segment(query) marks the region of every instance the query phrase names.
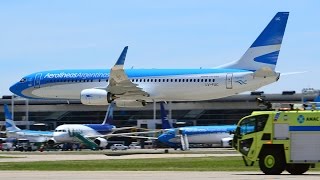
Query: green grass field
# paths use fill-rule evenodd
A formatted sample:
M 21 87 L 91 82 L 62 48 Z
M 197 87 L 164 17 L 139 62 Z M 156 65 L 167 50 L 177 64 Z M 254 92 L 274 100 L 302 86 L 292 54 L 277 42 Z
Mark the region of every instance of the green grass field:
M 257 163 L 252 167 L 246 167 L 242 161 L 241 157 L 207 157 L 203 158 L 174 158 L 166 159 L 168 158 L 158 159 L 140 159 L 118 160 L 109 160 L 87 161 L 76 161 L 34 162 L 20 162 L 0 163 L 0 170 L 25 170 L 68 171 L 260 171 Z M 320 171 L 320 168 L 316 168 L 315 170 Z

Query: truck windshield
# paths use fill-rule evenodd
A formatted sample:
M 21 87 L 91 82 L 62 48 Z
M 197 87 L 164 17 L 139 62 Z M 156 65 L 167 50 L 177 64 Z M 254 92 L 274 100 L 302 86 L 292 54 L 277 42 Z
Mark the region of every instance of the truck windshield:
M 249 134 L 254 132 L 258 132 L 263 130 L 267 121 L 269 115 L 265 114 L 267 115 L 262 115 L 252 116 L 242 120 L 237 130 L 239 135 L 244 135 Z

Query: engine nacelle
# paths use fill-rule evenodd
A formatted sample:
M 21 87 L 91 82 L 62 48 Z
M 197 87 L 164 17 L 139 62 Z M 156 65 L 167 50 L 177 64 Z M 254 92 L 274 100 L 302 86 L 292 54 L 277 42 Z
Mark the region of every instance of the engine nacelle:
M 104 138 L 99 137 L 94 140 L 94 141 L 100 148 L 101 149 L 107 148 L 105 147 L 108 145 L 108 141 Z
M 232 142 L 233 138 L 231 137 L 226 137 L 228 138 L 223 138 L 221 141 L 221 147 L 231 147 Z
M 107 105 L 109 104 L 107 99 L 108 93 L 106 90 L 100 89 L 85 89 L 81 91 L 80 99 L 82 104 L 89 105 Z
M 53 139 L 55 138 L 51 138 L 47 141 L 48 145 L 52 145 L 51 146 L 55 144 L 57 142 Z
M 144 107 L 146 104 L 146 102 L 142 102 L 134 100 L 117 100 L 117 99 L 114 101 L 117 107 L 122 107 L 133 108 L 137 108 Z

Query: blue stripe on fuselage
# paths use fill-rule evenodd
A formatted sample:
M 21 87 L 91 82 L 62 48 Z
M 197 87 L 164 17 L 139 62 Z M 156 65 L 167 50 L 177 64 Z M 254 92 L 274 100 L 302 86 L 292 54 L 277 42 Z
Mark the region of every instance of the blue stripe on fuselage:
M 115 126 L 107 124 L 101 125 L 103 124 L 85 124 L 83 125 L 89 127 L 93 129 L 99 133 L 102 134 L 106 134 L 111 132 L 114 127 L 115 129 Z
M 185 134 L 190 135 L 206 134 L 223 133 L 228 133 L 236 129 L 236 126 L 234 125 L 230 126 L 196 126 L 190 127 L 178 128 L 181 129 Z
M 247 70 L 233 69 L 126 69 L 125 71 L 129 78 L 142 77 L 153 77 L 166 76 L 189 75 L 201 74 L 218 73 L 225 73 L 244 72 L 248 72 Z M 109 68 L 108 70 L 104 69 L 98 69 L 94 70 L 60 70 L 46 71 L 35 73 L 31 75 L 29 75 L 33 77 L 37 74 L 42 73 L 43 75 L 43 79 L 56 79 L 60 78 L 81 79 L 101 79 L 109 77 L 110 72 Z
M 32 135 L 36 135 L 49 136 L 53 136 L 53 132 L 51 131 L 42 131 L 28 130 L 21 130 L 19 131 L 15 131 L 18 132 L 22 132 L 26 134 Z

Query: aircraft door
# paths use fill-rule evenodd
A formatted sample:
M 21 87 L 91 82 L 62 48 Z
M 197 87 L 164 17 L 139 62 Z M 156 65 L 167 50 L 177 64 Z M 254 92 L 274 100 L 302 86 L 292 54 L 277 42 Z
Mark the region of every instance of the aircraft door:
M 232 82 L 233 74 L 232 73 L 228 73 L 226 76 L 226 89 L 232 89 Z
M 40 88 L 41 83 L 42 73 L 37 73 L 39 74 L 36 74 L 34 81 L 34 88 Z

